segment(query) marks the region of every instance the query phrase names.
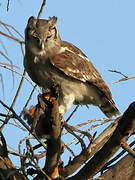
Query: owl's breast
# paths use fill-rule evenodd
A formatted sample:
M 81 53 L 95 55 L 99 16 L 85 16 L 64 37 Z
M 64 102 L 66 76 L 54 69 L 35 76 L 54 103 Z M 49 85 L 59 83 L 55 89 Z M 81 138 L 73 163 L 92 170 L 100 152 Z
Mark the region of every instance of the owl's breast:
M 25 69 L 32 80 L 34 82 L 40 86 L 41 87 L 45 88 L 49 88 L 53 85 L 54 81 L 53 75 L 52 71 L 50 67 L 49 61 L 41 61 L 39 58 L 32 56 L 29 55 L 28 57 L 27 53 L 24 59 L 24 65 Z

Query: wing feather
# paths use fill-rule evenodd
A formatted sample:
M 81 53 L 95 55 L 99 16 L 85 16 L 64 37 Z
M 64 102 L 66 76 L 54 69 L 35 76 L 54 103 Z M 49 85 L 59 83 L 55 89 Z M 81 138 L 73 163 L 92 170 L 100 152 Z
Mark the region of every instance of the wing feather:
M 72 78 L 79 80 L 83 82 L 87 82 L 92 84 L 98 88 L 101 92 L 105 94 L 108 98 L 113 104 L 112 95 L 107 85 L 100 74 L 96 69 L 94 66 L 82 52 L 81 50 L 80 50 L 72 44 L 67 42 L 63 42 L 63 47 L 64 51 L 56 55 L 51 59 L 51 63 L 57 68 L 66 74 L 66 75 L 71 77 Z

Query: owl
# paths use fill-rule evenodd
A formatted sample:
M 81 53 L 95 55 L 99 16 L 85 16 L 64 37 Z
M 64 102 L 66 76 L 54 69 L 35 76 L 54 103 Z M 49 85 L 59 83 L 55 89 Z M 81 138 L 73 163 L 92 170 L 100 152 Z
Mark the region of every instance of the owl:
M 57 20 L 57 17 L 52 17 L 47 20 L 43 19 L 37 19 L 32 16 L 29 19 L 25 31 L 25 50 L 24 65 L 25 69 L 32 80 L 38 85 L 44 89 L 51 89 L 52 86 L 59 86 L 59 100 L 58 98 L 59 106 L 59 113 L 63 116 L 67 110 L 71 108 L 72 104 L 79 105 L 91 105 L 98 106 L 103 113 L 109 118 L 113 116 L 119 115 L 120 113 L 115 104 L 112 98 L 112 95 L 107 85 L 100 74 L 84 53 L 78 48 L 72 44 L 68 42 L 61 40 L 56 24 Z

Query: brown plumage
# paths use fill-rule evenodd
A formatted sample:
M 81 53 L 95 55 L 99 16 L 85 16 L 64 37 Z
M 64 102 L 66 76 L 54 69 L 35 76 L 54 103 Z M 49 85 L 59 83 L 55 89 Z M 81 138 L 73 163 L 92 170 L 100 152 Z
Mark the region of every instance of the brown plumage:
M 26 70 L 33 81 L 43 88 L 50 88 L 54 85 L 59 85 L 59 110 L 62 115 L 71 107 L 73 103 L 78 104 L 85 105 L 92 104 L 99 107 L 107 117 L 111 117 L 120 114 L 113 101 L 111 93 L 107 85 L 100 74 L 82 51 L 76 47 L 72 44 L 61 40 L 56 25 L 57 18 L 53 17 L 48 20 L 44 20 L 42 19 L 38 20 L 33 17 L 31 17 L 28 22 L 25 32 L 25 40 L 26 54 L 24 60 L 24 65 Z

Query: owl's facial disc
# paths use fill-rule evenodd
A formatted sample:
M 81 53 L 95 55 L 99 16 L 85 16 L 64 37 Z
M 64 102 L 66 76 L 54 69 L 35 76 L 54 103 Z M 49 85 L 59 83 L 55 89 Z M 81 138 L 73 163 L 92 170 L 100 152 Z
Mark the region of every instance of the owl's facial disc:
M 58 37 L 58 33 L 56 25 L 57 19 L 56 17 L 49 18 L 48 20 L 41 19 L 37 19 L 33 17 L 30 17 L 28 21 L 27 27 L 25 31 L 25 36 L 31 46 L 32 52 L 36 53 L 40 54 L 39 53 L 48 51 L 48 46 L 50 47 L 54 46 L 54 43 Z
M 51 39 L 52 33 L 49 29 L 48 31 L 44 37 L 44 38 L 39 36 L 41 35 L 35 32 L 37 31 L 33 31 L 31 35 L 32 35 L 32 36 L 36 42 L 38 46 L 39 49 L 44 50 L 45 48 L 45 44 L 50 37 Z

